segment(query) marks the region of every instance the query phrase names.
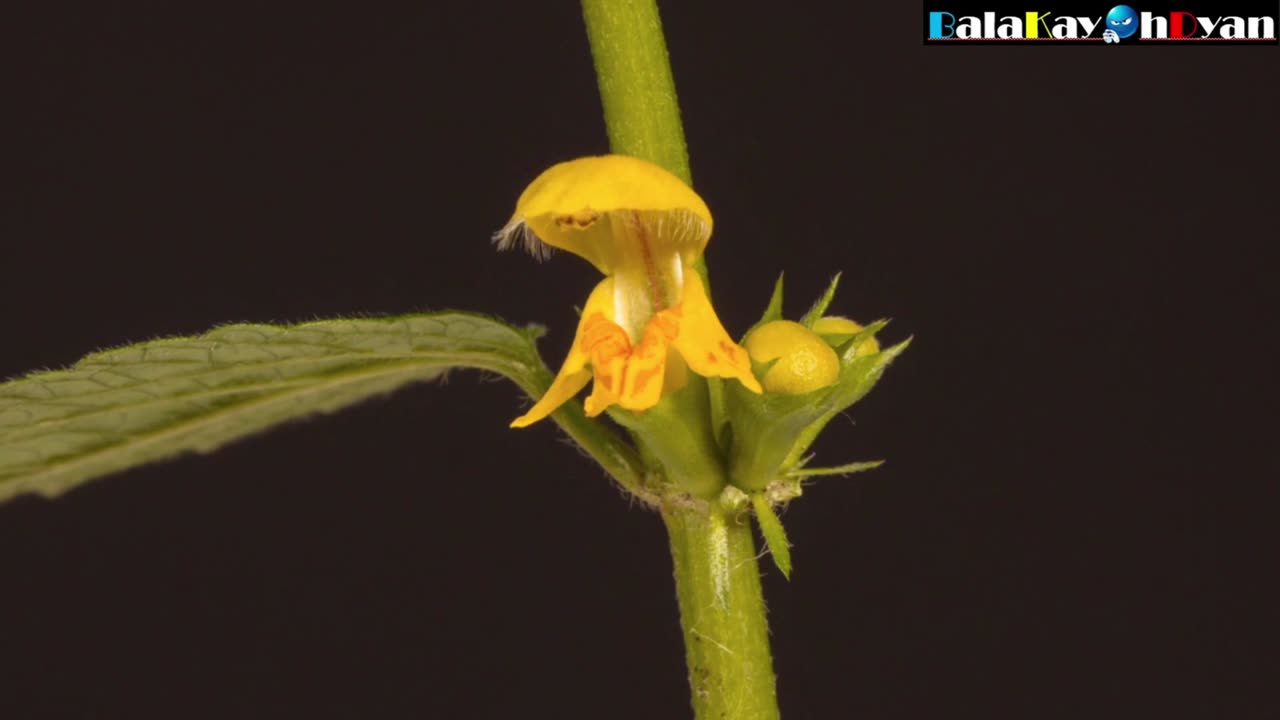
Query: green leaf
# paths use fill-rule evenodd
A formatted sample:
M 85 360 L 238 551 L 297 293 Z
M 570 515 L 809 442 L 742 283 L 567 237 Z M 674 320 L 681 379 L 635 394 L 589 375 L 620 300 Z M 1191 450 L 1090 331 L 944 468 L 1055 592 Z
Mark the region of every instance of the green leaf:
M 825 476 L 847 475 L 876 468 L 884 464 L 883 460 L 874 461 L 856 462 L 834 467 L 818 468 L 799 468 L 786 474 L 791 477 L 799 478 Z
M 318 413 L 332 412 L 414 382 L 436 379 L 451 366 L 477 368 L 503 374 L 535 396 L 546 387 L 546 371 L 533 345 L 540 329 L 517 329 L 484 316 L 455 312 L 380 319 L 329 320 L 284 327 L 265 325 L 228 325 L 196 337 L 157 340 L 89 355 L 69 369 L 35 374 L 0 384 L 0 501 L 28 492 L 54 497 L 92 478 L 186 452 L 205 452 L 283 422 Z
M 841 277 L 841 273 L 837 273 L 832 278 L 827 288 L 824 293 L 801 318 L 800 323 L 806 327 L 811 329 L 816 321 L 822 317 L 833 300 L 839 281 Z
M 786 578 L 790 578 L 792 566 L 790 548 L 783 525 L 765 495 L 760 492 L 752 495 L 752 504 L 763 536 L 770 553 L 776 565 Z

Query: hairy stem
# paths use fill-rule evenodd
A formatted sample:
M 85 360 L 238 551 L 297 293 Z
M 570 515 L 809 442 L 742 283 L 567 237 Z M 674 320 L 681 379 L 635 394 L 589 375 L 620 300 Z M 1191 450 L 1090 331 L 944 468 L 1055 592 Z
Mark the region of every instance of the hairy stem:
M 691 184 L 691 175 L 677 98 L 658 10 L 655 0 L 582 0 L 583 12 L 595 65 L 611 148 L 615 152 L 645 159 L 662 166 Z
M 709 513 L 686 509 L 667 509 L 663 514 L 669 532 L 695 717 L 699 720 L 776 720 L 779 716 L 756 552 L 748 514 L 728 515 L 714 503 Z

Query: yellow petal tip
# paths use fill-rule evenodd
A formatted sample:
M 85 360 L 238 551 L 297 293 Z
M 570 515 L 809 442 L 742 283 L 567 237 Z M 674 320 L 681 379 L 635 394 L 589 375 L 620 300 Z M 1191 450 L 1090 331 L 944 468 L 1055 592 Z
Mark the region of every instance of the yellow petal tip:
M 530 418 L 527 414 L 519 417 L 514 420 L 509 424 L 509 428 L 525 428 L 542 418 Z

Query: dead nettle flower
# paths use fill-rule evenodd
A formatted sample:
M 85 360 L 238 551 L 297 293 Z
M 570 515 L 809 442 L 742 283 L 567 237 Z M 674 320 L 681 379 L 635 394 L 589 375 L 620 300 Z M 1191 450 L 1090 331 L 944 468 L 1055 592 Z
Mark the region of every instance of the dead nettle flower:
M 571 348 L 555 380 L 543 397 L 511 426 L 524 427 L 541 420 L 578 393 L 594 377 L 594 386 L 583 407 L 593 417 L 615 404 L 629 410 L 645 410 L 685 384 L 687 369 L 704 376 L 736 379 L 753 392 L 762 392 L 746 351 L 731 339 L 711 305 L 702 279 L 694 267 L 711 236 L 712 217 L 705 203 L 686 183 L 656 164 L 620 154 L 579 158 L 558 164 L 539 175 L 520 196 L 513 217 L 494 237 L 501 249 L 519 245 L 541 257 L 554 247 L 585 258 L 606 276 L 588 296 Z

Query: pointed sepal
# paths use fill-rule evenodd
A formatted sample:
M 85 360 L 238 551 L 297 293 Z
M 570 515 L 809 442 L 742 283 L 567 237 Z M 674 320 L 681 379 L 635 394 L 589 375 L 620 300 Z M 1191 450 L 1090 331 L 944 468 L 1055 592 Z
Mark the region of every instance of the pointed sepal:
M 815 322 L 823 316 L 833 300 L 842 274 L 838 272 L 832 278 L 822 296 L 821 295 L 804 315 L 799 322 L 807 328 L 812 329 Z
M 792 569 L 792 562 L 790 548 L 783 525 L 765 494 L 757 493 L 751 496 L 752 505 L 759 526 L 767 547 L 776 565 L 789 581 Z
M 873 469 L 885 464 L 883 460 L 855 462 L 833 467 L 811 468 L 798 468 L 787 473 L 787 477 L 798 478 L 803 478 L 827 476 L 844 476 Z

